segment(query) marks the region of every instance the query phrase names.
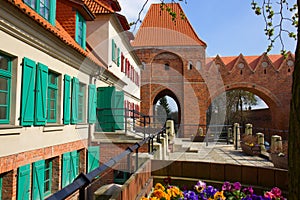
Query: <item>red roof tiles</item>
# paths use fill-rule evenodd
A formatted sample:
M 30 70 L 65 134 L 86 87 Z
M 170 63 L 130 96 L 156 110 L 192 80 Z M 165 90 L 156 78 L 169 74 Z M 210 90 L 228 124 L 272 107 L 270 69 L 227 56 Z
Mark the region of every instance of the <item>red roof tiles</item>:
M 206 45 L 197 35 L 187 18 L 181 20 L 180 16 L 184 13 L 179 3 L 171 3 L 165 5 L 169 7 L 177 14 L 177 19 L 173 22 L 172 17 L 166 10 L 161 10 L 161 4 L 152 4 L 149 9 L 136 35 L 135 39 L 132 43 L 133 46 L 188 46 L 193 46 L 198 45 L 207 47 Z
M 279 70 L 279 69 L 282 64 L 286 59 L 283 55 L 275 54 L 277 55 L 268 55 L 264 53 L 264 54 L 256 56 L 245 56 L 241 54 L 238 56 L 226 56 L 224 57 L 218 56 L 214 58 L 207 58 L 206 65 L 206 67 L 210 67 L 213 61 L 220 60 L 225 67 L 229 71 L 230 71 L 234 68 L 233 67 L 237 65 L 239 60 L 243 60 L 247 63 L 244 63 L 249 66 L 252 71 L 254 71 L 263 60 L 269 60 L 275 70 Z M 290 53 L 288 53 L 288 57 L 293 55 Z

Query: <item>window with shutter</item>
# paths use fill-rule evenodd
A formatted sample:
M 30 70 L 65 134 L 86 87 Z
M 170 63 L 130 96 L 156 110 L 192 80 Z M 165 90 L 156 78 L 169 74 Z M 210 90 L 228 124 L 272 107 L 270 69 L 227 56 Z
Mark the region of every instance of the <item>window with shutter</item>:
M 79 152 L 77 151 L 72 151 L 71 153 L 70 151 L 71 161 L 70 159 L 71 163 L 71 171 L 70 182 L 73 182 L 79 173 Z
M 77 177 L 79 173 L 79 153 L 78 151 L 74 151 L 72 152 L 68 152 L 63 154 L 62 159 L 62 187 L 64 187 L 71 183 Z
M 53 174 L 52 171 L 52 164 L 53 160 L 51 159 L 49 159 L 45 161 L 44 174 L 44 195 L 45 197 L 50 195 L 52 192 L 52 177 L 53 179 L 52 174 Z
M 58 96 L 58 74 L 57 74 L 53 72 L 49 71 L 48 76 L 48 87 L 47 106 L 47 122 L 54 123 L 58 122 L 57 121 L 57 114 Z
M 76 12 L 76 21 L 75 38 L 76 42 L 84 49 L 86 48 L 86 22 L 85 20 L 79 12 Z
M 20 124 L 23 126 L 28 126 L 33 125 L 34 119 L 34 115 L 35 95 L 34 91 L 35 89 L 36 65 L 34 61 L 29 59 L 25 57 L 23 60 L 23 66 L 22 79 L 23 77 L 22 84 L 22 89 L 21 110 L 21 119 Z
M 45 169 L 45 161 L 43 160 L 41 160 L 34 163 L 33 162 L 32 168 L 33 166 L 32 172 L 33 170 L 32 180 L 33 178 L 32 185 L 32 198 L 36 200 L 40 200 L 44 199 L 44 185 L 45 173 L 44 175 Z
M 1 98 L 0 105 L 0 124 L 9 124 L 10 120 L 10 110 L 11 82 L 12 75 L 11 72 L 11 59 L 8 57 L 4 55 L 0 54 L 0 100 Z
M 25 3 L 38 13 L 40 15 L 47 20 L 53 25 L 55 25 L 56 7 L 56 0 L 36 0 L 24 0 L 24 4 Z
M 72 92 L 71 96 L 72 94 L 71 111 L 71 124 L 77 124 L 78 122 L 78 100 L 79 86 L 79 82 L 78 78 L 74 77 L 72 80 Z
M 100 150 L 99 146 L 91 146 L 89 147 L 88 148 L 88 163 L 87 172 L 89 172 L 97 168 L 98 167 L 99 167 L 100 154 Z
M 48 67 L 40 63 L 38 63 L 37 68 L 36 82 L 35 99 L 36 103 L 35 110 L 35 120 L 34 125 L 45 125 L 46 123 L 47 113 L 46 108 L 47 110 L 47 97 L 48 77 Z
M 86 97 L 85 93 L 86 89 L 85 90 L 86 86 L 86 85 L 82 83 L 79 83 L 78 100 L 78 123 L 80 123 L 85 122 L 84 117 L 85 119 L 85 108 L 86 108 L 85 104 L 86 98 L 84 97 Z
M 71 116 L 70 114 L 71 108 L 70 110 L 71 104 L 71 91 L 70 93 L 71 85 L 71 79 L 69 75 L 64 75 L 64 95 L 63 118 L 63 123 L 67 125 L 68 124 L 70 124 L 70 120 Z
M 64 153 L 62 157 L 62 177 L 61 175 L 62 179 L 62 188 L 66 186 L 70 183 L 71 175 L 71 159 L 70 152 L 66 152 L 68 153 Z
M 124 61 L 125 59 L 123 53 L 121 53 L 121 72 L 125 72 L 124 67 Z
M 30 182 L 31 184 L 30 175 L 30 164 L 28 164 L 23 166 L 22 166 L 18 168 L 18 172 L 17 189 L 17 199 L 20 200 L 26 199 L 30 199 Z
M 91 84 L 90 86 L 89 84 L 88 93 L 88 123 L 90 123 L 91 124 L 96 122 L 96 111 L 97 101 L 96 86 Z
M 115 51 L 117 50 L 115 50 L 116 48 L 116 47 L 114 39 L 112 39 L 112 61 L 115 61 L 116 57 Z
M 119 68 L 120 64 L 121 56 L 120 48 L 117 48 L 117 56 L 118 54 L 117 61 L 117 65 Z
M 123 105 L 124 99 L 124 93 L 121 91 L 116 91 L 114 97 L 115 98 L 114 101 L 115 105 L 113 106 L 115 107 L 114 111 L 115 129 L 116 130 L 123 130 L 124 128 L 124 103 Z

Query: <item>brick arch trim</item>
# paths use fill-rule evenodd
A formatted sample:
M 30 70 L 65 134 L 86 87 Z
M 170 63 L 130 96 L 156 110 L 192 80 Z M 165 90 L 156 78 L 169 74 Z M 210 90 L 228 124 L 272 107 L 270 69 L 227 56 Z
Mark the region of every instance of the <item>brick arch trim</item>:
M 165 54 L 169 54 L 173 55 L 177 57 L 181 60 L 183 66 L 184 62 L 184 61 L 182 57 L 176 53 L 172 52 L 167 50 L 161 49 L 161 51 L 153 55 L 149 63 L 154 63 L 155 59 L 160 55 Z
M 242 89 L 250 92 L 258 96 L 265 101 L 265 102 L 270 108 L 276 106 L 274 107 L 280 108 L 282 105 L 282 103 L 271 91 L 264 87 L 257 85 L 253 85 L 253 83 L 245 82 L 241 82 L 243 83 L 237 83 L 229 84 L 225 85 L 217 90 L 211 95 L 210 96 L 210 102 L 222 93 L 222 92 L 227 91 L 238 89 Z

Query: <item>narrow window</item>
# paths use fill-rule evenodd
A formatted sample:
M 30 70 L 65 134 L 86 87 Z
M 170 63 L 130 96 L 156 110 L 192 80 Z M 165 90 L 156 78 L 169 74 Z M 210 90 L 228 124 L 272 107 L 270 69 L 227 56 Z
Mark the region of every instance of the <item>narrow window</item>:
M 192 70 L 193 66 L 192 61 L 189 61 L 188 66 L 188 70 Z
M 241 71 L 240 69 L 240 75 L 244 74 L 243 73 L 242 69 Z
M 52 183 L 52 159 L 49 159 L 45 161 L 45 165 L 44 178 L 44 195 L 45 197 L 50 195 L 52 192 L 51 193 Z
M 165 70 L 169 70 L 170 68 L 170 67 L 169 63 L 165 63 L 164 68 L 165 66 Z
M 57 112 L 58 94 L 58 75 L 52 72 L 49 72 L 48 79 L 48 86 L 47 105 L 47 122 L 54 123 L 58 122 L 57 121 Z
M 267 72 L 265 68 L 264 70 L 264 74 L 268 73 Z
M 8 124 L 10 120 L 10 104 L 11 86 L 11 77 L 12 79 L 11 70 L 11 59 L 1 54 L 0 55 L 0 124 Z
M 78 101 L 78 122 L 80 123 L 84 122 L 84 117 L 85 109 L 84 111 L 85 105 L 85 86 L 86 88 L 85 84 L 81 83 L 79 83 Z
M 78 44 L 84 49 L 85 49 L 86 45 L 86 22 L 84 18 L 77 12 L 76 15 L 76 26 L 75 39 Z

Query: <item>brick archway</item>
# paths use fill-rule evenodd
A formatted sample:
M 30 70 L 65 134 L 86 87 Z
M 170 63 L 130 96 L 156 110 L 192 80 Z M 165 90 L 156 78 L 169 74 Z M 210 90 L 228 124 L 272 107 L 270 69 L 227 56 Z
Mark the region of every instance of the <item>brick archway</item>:
M 256 85 L 254 88 L 252 83 L 248 83 L 242 82 L 240 83 L 234 83 L 227 85 L 223 85 L 225 86 L 221 88 L 211 95 L 211 102 L 217 97 L 223 93 L 229 91 L 234 90 L 238 90 L 238 89 L 250 92 L 256 95 L 260 98 L 266 103 L 269 108 L 270 115 L 272 124 L 269 125 L 269 127 L 262 127 L 265 128 L 277 128 L 286 127 L 285 120 L 288 117 L 286 111 L 283 106 L 281 100 L 270 91 L 266 88 L 263 86 Z
M 214 97 L 222 92 L 236 88 L 244 89 L 251 91 L 259 96 L 269 105 L 272 115 L 272 127 L 279 129 L 287 129 L 289 117 L 291 95 L 292 77 L 294 65 L 294 56 L 289 52 L 287 56 L 279 55 L 267 55 L 266 53 L 256 56 L 245 56 L 241 54 L 237 56 L 231 56 L 223 57 L 218 55 L 210 58 L 206 58 L 206 43 L 199 38 L 188 20 L 179 20 L 174 23 L 167 12 L 161 12 L 160 4 L 152 4 L 138 31 L 132 44 L 136 53 L 142 62 L 145 63 L 144 68 L 141 72 L 141 97 L 142 101 L 141 105 L 142 111 L 146 114 L 152 114 L 150 108 L 156 95 L 161 91 L 167 89 L 173 92 L 177 97 L 181 107 L 181 124 L 195 124 L 206 125 L 206 112 L 209 105 Z M 189 129 L 184 126 L 183 134 L 178 136 L 188 137 L 197 131 L 197 127 L 193 129 Z M 172 4 L 172 9 L 178 16 L 183 12 L 179 4 Z
M 179 101 L 176 95 L 170 90 L 166 88 L 162 87 L 162 91 L 161 89 L 159 93 L 158 91 L 157 95 L 154 94 L 153 97 L 154 97 L 152 105 L 153 109 L 154 107 L 159 100 L 160 99 L 165 96 L 168 96 L 172 98 L 176 103 L 178 110 L 178 124 L 182 123 L 181 122 L 181 106 Z M 154 114 L 154 111 L 153 112 Z

